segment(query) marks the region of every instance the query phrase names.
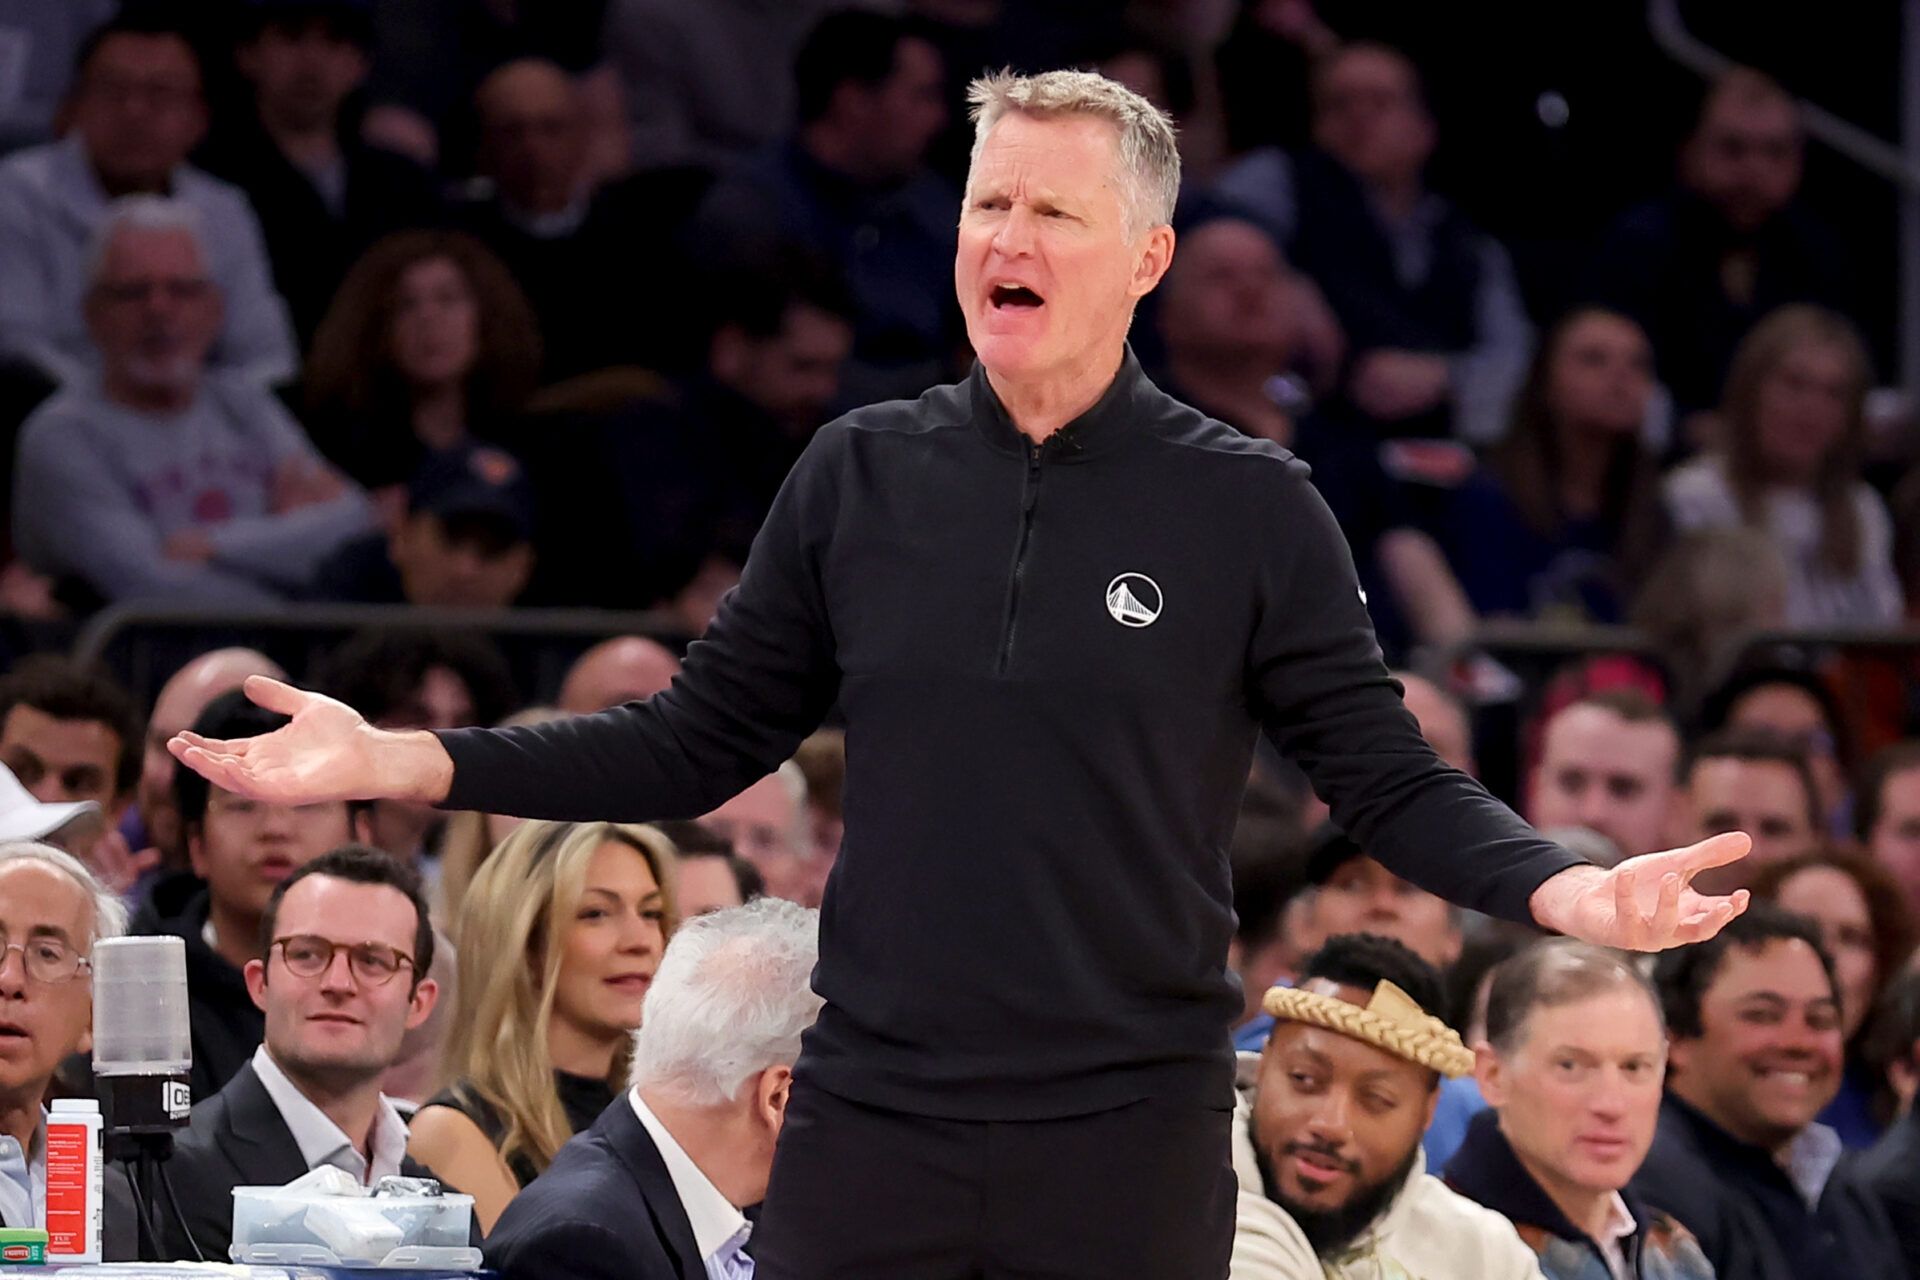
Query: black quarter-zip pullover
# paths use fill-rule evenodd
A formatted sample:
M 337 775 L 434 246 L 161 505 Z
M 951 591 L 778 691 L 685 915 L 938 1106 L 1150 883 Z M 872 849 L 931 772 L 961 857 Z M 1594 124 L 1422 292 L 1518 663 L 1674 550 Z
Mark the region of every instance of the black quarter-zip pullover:
M 1227 849 L 1259 729 L 1302 766 L 1355 841 L 1399 874 L 1457 903 L 1520 921 L 1538 884 L 1579 861 L 1431 753 L 1384 667 L 1344 538 L 1298 460 L 1166 397 L 1128 354 L 1114 383 L 1089 411 L 1036 447 L 1016 429 L 978 367 L 965 382 L 853 412 L 821 430 L 787 480 L 732 594 L 671 689 L 645 702 L 539 727 L 443 733 L 456 770 L 447 806 L 553 818 L 647 820 L 704 814 L 786 759 L 837 701 L 847 724 L 844 845 L 826 891 L 815 985 L 827 1005 L 805 1042 L 799 1077 L 852 1100 L 920 1115 L 1015 1121 L 1089 1113 L 1154 1095 L 1231 1106 L 1230 1023 L 1242 1001 L 1224 960 L 1233 925 Z

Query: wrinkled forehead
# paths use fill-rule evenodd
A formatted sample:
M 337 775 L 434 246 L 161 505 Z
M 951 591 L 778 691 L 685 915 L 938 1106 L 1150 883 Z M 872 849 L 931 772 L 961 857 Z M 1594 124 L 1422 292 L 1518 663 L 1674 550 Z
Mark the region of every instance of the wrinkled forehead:
M 93 903 L 89 891 L 56 867 L 36 860 L 20 859 L 0 864 L 0 924 L 10 940 L 21 940 L 38 931 L 55 932 L 83 947 L 90 940 L 93 926 Z
M 971 194 L 983 189 L 1028 188 L 1056 196 L 1087 196 L 1103 188 L 1111 188 L 1120 165 L 1120 136 L 1118 126 L 1100 115 L 1084 112 L 1038 115 L 1010 109 L 996 121 L 980 145 L 968 173 L 968 189 Z

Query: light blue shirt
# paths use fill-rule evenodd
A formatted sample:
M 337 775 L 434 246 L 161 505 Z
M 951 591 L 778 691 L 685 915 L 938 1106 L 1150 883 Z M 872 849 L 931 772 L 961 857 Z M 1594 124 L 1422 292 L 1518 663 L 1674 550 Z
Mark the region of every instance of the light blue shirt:
M 41 1122 L 31 1140 L 31 1151 L 23 1151 L 18 1140 L 10 1136 L 0 1136 L 0 1222 L 9 1227 L 32 1228 L 44 1226 L 46 1171 L 46 1113 L 43 1109 Z

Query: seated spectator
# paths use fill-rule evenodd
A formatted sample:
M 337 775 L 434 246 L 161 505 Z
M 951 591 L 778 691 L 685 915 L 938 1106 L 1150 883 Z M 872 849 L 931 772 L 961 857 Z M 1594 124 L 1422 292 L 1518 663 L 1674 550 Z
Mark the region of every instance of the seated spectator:
M 441 836 L 437 892 L 432 911 L 441 928 L 456 929 L 466 891 L 475 873 L 504 838 L 525 821 L 513 816 L 465 810 L 449 815 Z M 550 706 L 528 706 L 498 722 L 498 728 L 540 724 L 563 717 L 563 712 Z M 443 1006 L 452 1003 L 443 999 Z
M 160 879 L 135 916 L 133 933 L 180 936 L 185 944 L 192 1050 L 191 1088 L 196 1103 L 217 1093 L 249 1060 L 264 1036 L 264 1016 L 248 991 L 244 971 L 258 957 L 262 922 L 277 886 L 325 852 L 364 836 L 365 820 L 348 801 L 291 807 L 250 800 L 214 786 L 191 769 L 181 768 L 174 779 L 175 802 L 192 870 Z M 289 723 L 287 717 L 263 710 L 236 689 L 215 698 L 192 724 L 192 732 L 223 739 L 256 737 Z
M 822 15 L 841 6 L 842 0 L 797 0 L 769 9 L 753 0 L 722 0 L 691 7 L 674 0 L 613 0 L 607 7 L 604 35 L 606 57 L 619 74 L 628 115 L 634 167 L 641 169 L 694 163 L 717 171 L 747 158 L 791 129 L 794 117 L 793 63 L 803 41 Z
M 156 850 L 168 870 L 179 870 L 188 865 L 174 795 L 174 780 L 177 763 L 165 744 L 175 735 L 188 728 L 214 698 L 242 685 L 247 678 L 257 674 L 284 681 L 288 673 L 265 655 L 247 648 L 224 648 L 210 651 L 188 661 L 162 685 L 149 715 L 137 791 L 137 812 L 128 815 L 122 826 L 132 848 Z
M 1846 309 L 1853 299 L 1845 253 L 1837 236 L 1797 200 L 1802 176 L 1803 133 L 1796 102 L 1776 81 L 1746 67 L 1726 72 L 1706 93 L 1696 123 L 1681 152 L 1675 189 L 1624 214 L 1593 261 L 1591 291 L 1595 297 L 1637 319 L 1652 339 L 1659 374 L 1683 413 L 1708 410 L 1717 404 L 1737 347 L 1758 319 L 1785 303 L 1810 302 Z
M 681 669 L 679 661 L 664 645 L 645 636 L 618 636 L 595 645 L 577 659 L 564 675 L 557 703 L 558 710 L 566 714 L 587 714 L 632 701 L 640 701 L 668 688 Z
M 1851 801 L 1849 787 L 1853 738 L 1837 699 L 1818 674 L 1801 668 L 1761 666 L 1738 671 L 1708 697 L 1700 715 L 1700 726 L 1709 731 L 1728 728 L 1769 732 L 1804 751 L 1813 774 L 1823 820 L 1822 831 L 1836 836 L 1847 830 Z
M 1872 1146 L 1885 1128 L 1874 1112 L 1880 1086 L 1865 1050 L 1869 1017 L 1884 991 L 1912 955 L 1916 939 L 1914 921 L 1897 884 L 1885 868 L 1854 852 L 1827 849 L 1759 866 L 1750 879 L 1754 897 L 1817 921 L 1833 964 L 1840 995 L 1846 1060 L 1840 1091 L 1818 1118 L 1837 1132 L 1849 1150 Z
M 587 90 L 560 66 L 543 58 L 523 57 L 502 64 L 481 80 L 474 99 L 479 135 L 478 163 L 486 193 L 456 209 L 457 223 L 483 241 L 510 270 L 534 308 L 545 343 L 545 380 L 554 381 L 607 366 L 637 364 L 656 369 L 678 365 L 684 339 L 672 306 L 636 305 L 637 300 L 687 296 L 687 263 L 659 248 L 675 241 L 711 181 L 705 169 L 683 166 L 651 169 L 596 187 L 590 148 Z
M 1527 784 L 1525 813 L 1529 821 L 1541 829 L 1578 827 L 1596 832 L 1611 841 L 1623 858 L 1670 848 L 1670 837 L 1685 808 L 1686 796 L 1678 780 L 1682 746 L 1679 730 L 1667 712 L 1639 689 L 1625 688 L 1585 695 L 1554 714 L 1542 728 L 1540 757 Z
M 1437 970 L 1443 970 L 1458 957 L 1462 944 L 1461 909 L 1397 876 L 1330 825 L 1322 827 L 1311 839 L 1304 866 L 1305 888 L 1302 892 L 1296 946 L 1317 947 L 1329 939 L 1343 934 L 1363 932 L 1388 937 L 1404 945 Z
M 477 441 L 502 439 L 536 382 L 541 363 L 541 341 L 531 307 L 505 267 L 474 238 L 460 233 L 419 230 L 396 233 L 378 242 L 347 271 L 314 337 L 302 392 L 316 444 L 350 475 L 375 493 L 388 524 L 398 519 L 407 483 L 427 457 Z
M 119 6 L 115 0 L 29 0 L 9 7 L 7 22 L 33 56 L 20 67 L 14 96 L 0 107 L 0 154 L 46 142 L 54 137 L 62 100 L 68 95 L 75 54 L 95 29 L 112 17 Z
M 527 435 L 521 450 L 537 483 L 544 570 L 536 587 L 543 598 L 570 604 L 634 609 L 669 602 L 697 586 L 703 570 L 717 564 L 735 581 L 751 541 L 788 472 L 838 396 L 851 337 L 844 287 L 813 264 L 795 260 L 764 271 L 723 272 L 706 281 L 696 313 L 706 325 L 701 363 L 656 394 L 576 418 L 561 416 Z
M 101 215 L 85 291 L 86 322 L 101 359 L 100 377 L 70 385 L 35 410 L 22 427 L 14 479 L 14 538 L 21 557 L 41 574 L 75 580 L 99 599 L 255 604 L 273 601 L 308 587 L 319 563 L 335 546 L 371 527 L 373 513 L 364 495 L 325 465 L 295 421 L 264 388 L 248 378 L 209 372 L 208 357 L 223 311 L 231 304 L 208 271 L 217 229 L 179 200 L 140 195 L 117 203 Z
M 1679 535 L 1652 567 L 1631 606 L 1629 623 L 1647 635 L 1672 675 L 1672 702 L 1679 707 L 1696 707 L 1754 631 L 1785 627 L 1789 571 L 1778 544 L 1763 530 L 1744 526 L 1726 526 Z
M 1789 571 L 1785 615 L 1788 626 L 1885 625 L 1902 618 L 1903 596 L 1892 563 L 1892 523 L 1882 499 L 1862 480 L 1863 402 L 1872 382 L 1868 356 L 1857 333 L 1841 315 L 1797 305 L 1776 311 L 1753 328 L 1735 353 L 1722 402 L 1722 446 L 1674 470 L 1664 481 L 1669 520 L 1681 531 L 1746 524 L 1766 531 L 1778 546 Z
M 366 1188 L 389 1176 L 433 1176 L 407 1159 L 407 1121 L 379 1087 L 408 1030 L 426 1021 L 436 1001 L 433 932 L 418 873 L 384 853 L 348 844 L 309 862 L 276 887 L 262 916 L 261 954 L 245 964 L 246 989 L 265 1017 L 264 1041 L 219 1093 L 195 1105 L 188 1128 L 177 1137 L 170 1167 L 184 1221 L 160 1214 L 161 1261 L 226 1258 L 231 1244 L 235 1186 L 281 1186 L 323 1165 L 344 1171 Z
M 443 1062 L 450 1085 L 421 1108 L 413 1120 L 410 1152 L 456 1189 L 474 1196 L 477 1221 L 486 1234 L 509 1202 L 549 1166 L 569 1137 L 589 1127 L 614 1098 L 626 1074 L 631 1032 L 641 1024 L 642 1008 L 676 919 L 672 894 L 673 846 L 655 830 L 638 826 L 528 822 L 508 836 L 475 874 L 462 903 L 458 934 L 467 940 Z
M 1920 1175 L 1920 1111 L 1913 1107 L 1915 1085 L 1920 1079 L 1920 971 L 1910 968 L 1890 985 L 1876 1018 L 1869 1056 L 1878 1060 L 1892 1082 L 1899 1104 L 1886 1135 L 1859 1161 L 1858 1178 L 1877 1197 L 1892 1222 L 1910 1275 L 1920 1274 Z
M 533 497 L 524 469 L 510 453 L 492 446 L 469 444 L 431 455 L 414 474 L 408 486 L 406 515 L 392 531 L 349 543 L 320 567 L 316 594 L 321 598 L 365 603 L 496 609 L 512 606 L 525 590 L 535 565 Z
M 1757 903 L 1707 941 L 1663 952 L 1653 972 L 1670 1038 L 1667 1087 L 1657 1136 L 1633 1187 L 1651 1206 L 1676 1218 L 1695 1234 L 1720 1280 L 1818 1280 L 1837 1275 L 1892 1279 L 1905 1275 L 1892 1229 L 1877 1200 L 1851 1175 L 1836 1134 L 1815 1119 L 1839 1087 L 1842 1062 L 1842 1017 L 1838 983 L 1813 921 Z
M 0 938 L 8 948 L 0 954 L 0 1000 L 4 1000 L 11 1044 L 0 1060 L 0 1224 L 15 1229 L 46 1228 L 47 1154 L 44 1103 L 62 1060 L 91 1046 L 91 955 L 95 942 L 124 934 L 128 917 L 122 903 L 69 854 L 43 844 L 14 842 L 0 845 Z M 103 1247 L 108 1261 L 132 1260 L 136 1255 L 134 1222 L 122 1212 L 105 1215 Z
M 682 921 L 744 904 L 765 895 L 764 882 L 756 869 L 733 851 L 732 844 L 692 820 L 679 820 L 654 824 L 674 845 L 677 852 L 675 894 L 676 908 Z
M 1651 349 L 1641 328 L 1617 312 L 1584 307 L 1563 318 L 1547 333 L 1513 405 L 1510 426 L 1485 466 L 1477 468 L 1446 508 L 1443 545 L 1477 613 L 1548 621 L 1614 623 L 1623 621 L 1630 592 L 1650 568 L 1665 534 L 1656 459 L 1641 441 L 1653 387 Z
M 1505 1219 L 1457 1194 L 1426 1172 L 1419 1139 L 1434 1109 L 1439 1079 L 1468 1074 L 1474 1058 L 1455 1032 L 1426 1010 L 1440 1008 L 1441 985 L 1434 969 L 1398 943 L 1364 934 L 1333 938 L 1303 964 L 1298 987 L 1270 990 L 1265 1007 L 1280 1021 L 1260 1058 L 1252 1088 L 1243 1087 L 1233 1123 L 1232 1161 L 1239 1185 L 1231 1269 L 1234 1280 L 1292 1280 L 1296 1277 L 1417 1274 L 1430 1280 L 1538 1277 L 1534 1258 Z
M 1227 965 L 1239 978 L 1244 998 L 1243 1012 L 1235 1025 L 1235 1049 L 1258 1052 L 1274 1024 L 1263 1012 L 1263 998 L 1270 987 L 1290 983 L 1302 954 L 1296 946 L 1295 931 L 1288 927 L 1289 908 L 1305 887 L 1301 866 L 1304 838 L 1297 817 L 1280 812 L 1265 798 L 1275 790 L 1262 783 L 1244 798 L 1228 850 L 1234 898 L 1235 932 L 1228 946 Z
M 1445 1168 L 1447 1186 L 1510 1219 L 1536 1254 L 1547 1280 L 1611 1276 L 1629 1280 L 1711 1280 L 1713 1270 L 1688 1230 L 1640 1200 L 1629 1185 L 1654 1140 L 1662 1095 L 1667 1040 L 1657 997 L 1633 965 L 1614 953 L 1566 938 L 1536 944 L 1495 969 L 1489 1000 L 1485 1041 L 1476 1045 L 1476 1075 L 1492 1107 L 1472 1120 L 1464 1143 Z
M 1343 394 L 1350 407 L 1386 435 L 1454 435 L 1477 446 L 1494 442 L 1506 430 L 1508 408 L 1524 374 L 1533 338 L 1507 252 L 1424 182 L 1437 131 L 1413 62 L 1396 49 L 1357 41 L 1337 48 L 1317 64 L 1312 81 L 1314 149 L 1294 159 L 1276 147 L 1256 150 L 1231 167 L 1216 184 L 1216 194 L 1253 211 L 1286 248 L 1289 259 L 1318 283 L 1346 333 L 1352 361 Z
M 751 1276 L 754 1264 L 744 1250 L 752 1228 L 741 1210 L 763 1201 L 790 1094 L 792 1065 L 822 1002 L 808 987 L 817 952 L 816 913 L 783 902 L 764 901 L 691 920 L 668 947 L 648 1001 L 648 1022 L 633 1035 L 631 1086 L 583 1135 L 566 1145 L 547 1171 L 510 1204 L 486 1242 L 486 1265 L 506 1280 L 588 1280 L 638 1277 Z
M 1816 787 L 1803 752 L 1765 731 L 1728 730 L 1709 736 L 1693 746 L 1682 778 L 1683 800 L 1675 841 L 1685 843 L 1728 831 L 1745 831 L 1754 841 L 1750 853 L 1739 862 L 1710 870 L 1695 878 L 1702 892 L 1724 893 L 1745 882 L 1761 865 L 1799 855 L 1817 847 L 1821 840 Z
M 1896 878 L 1911 910 L 1920 915 L 1920 743 L 1905 742 L 1886 749 L 1868 762 L 1857 791 L 1853 817 L 1854 833 L 1870 855 Z
M 819 906 L 819 877 L 812 872 L 813 848 L 808 824 L 806 777 L 796 763 L 790 760 L 699 820 L 703 826 L 730 842 L 737 853 L 760 872 L 769 895 L 809 906 Z
M 98 282 L 94 260 L 102 226 L 119 198 L 137 194 L 164 195 L 195 212 L 205 230 L 201 293 L 216 291 L 225 303 L 211 314 L 205 351 L 212 366 L 265 382 L 288 378 L 297 368 L 296 344 L 284 303 L 275 292 L 258 222 L 243 193 L 184 162 L 207 128 L 202 69 L 190 39 L 147 6 L 116 18 L 96 30 L 79 51 L 65 113 L 69 128 L 61 140 L 18 152 L 0 163 L 0 354 L 29 360 L 59 381 L 100 370 L 105 351 L 96 348 L 88 297 Z
M 807 37 L 794 62 L 799 127 L 789 139 L 717 182 L 698 210 L 688 233 L 703 249 L 740 268 L 774 259 L 784 246 L 797 246 L 829 263 L 853 298 L 854 343 L 841 388 L 848 404 L 917 394 L 942 378 L 963 333 L 952 289 L 958 194 L 926 165 L 927 150 L 946 122 L 941 55 L 900 17 L 851 8 L 825 16 Z
M 1447 612 L 1436 604 L 1454 601 L 1460 595 L 1437 545 L 1412 525 L 1415 517 L 1400 488 L 1382 469 L 1375 440 L 1313 410 L 1308 392 L 1292 372 L 1304 338 L 1303 310 L 1311 310 L 1314 287 L 1291 272 L 1270 235 L 1249 219 L 1227 214 L 1207 217 L 1181 230 L 1180 250 L 1161 285 L 1155 315 L 1168 366 L 1160 384 L 1174 396 L 1247 435 L 1272 441 L 1313 466 L 1313 481 L 1347 534 L 1364 586 L 1395 613 L 1393 623 L 1421 639 L 1443 638 L 1450 628 Z
M 368 79 L 373 32 L 370 0 L 255 0 L 246 9 L 233 60 L 252 90 L 252 111 L 216 119 L 202 157 L 209 170 L 244 190 L 259 217 L 277 288 L 286 301 L 303 348 L 311 338 L 333 294 L 352 263 L 383 234 L 437 221 L 440 205 L 430 175 L 410 159 L 360 140 L 346 106 Z
M 1478 776 L 1471 717 L 1465 705 L 1453 694 L 1427 678 L 1407 671 L 1397 671 L 1392 674 L 1401 684 L 1404 703 L 1417 722 L 1421 734 L 1441 760 L 1471 777 Z

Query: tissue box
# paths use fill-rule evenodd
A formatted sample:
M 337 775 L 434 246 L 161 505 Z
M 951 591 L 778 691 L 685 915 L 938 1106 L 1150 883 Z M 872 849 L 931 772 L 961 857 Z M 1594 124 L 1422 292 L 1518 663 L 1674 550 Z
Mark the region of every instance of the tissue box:
M 236 1187 L 230 1260 L 255 1265 L 298 1265 L 462 1270 L 479 1266 L 480 1252 L 468 1245 L 473 1198 L 464 1194 L 367 1196 L 363 1194 L 338 1194 L 293 1184 L 285 1187 Z

